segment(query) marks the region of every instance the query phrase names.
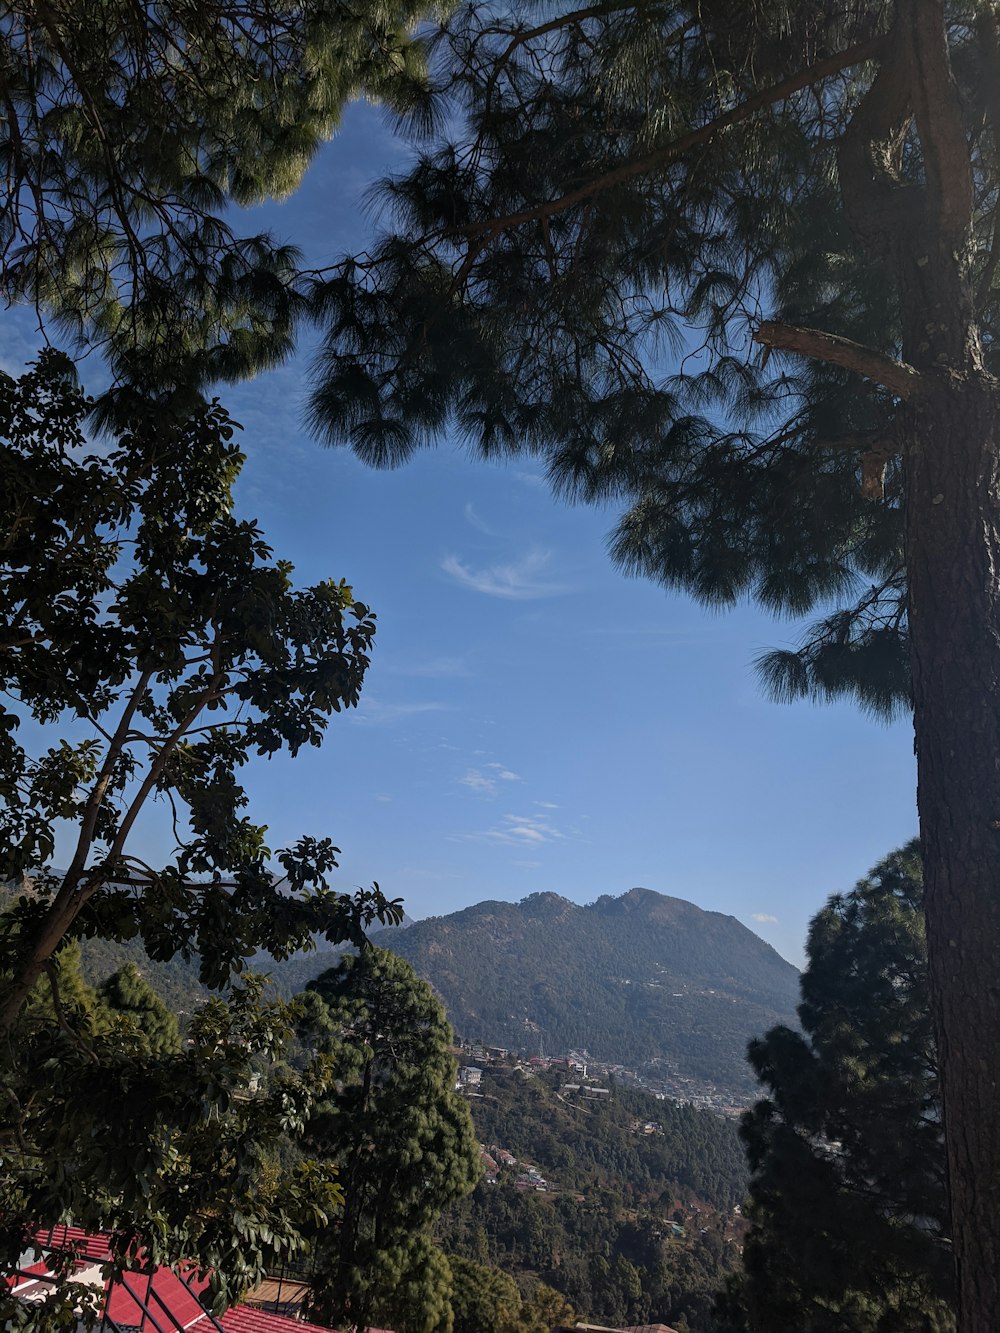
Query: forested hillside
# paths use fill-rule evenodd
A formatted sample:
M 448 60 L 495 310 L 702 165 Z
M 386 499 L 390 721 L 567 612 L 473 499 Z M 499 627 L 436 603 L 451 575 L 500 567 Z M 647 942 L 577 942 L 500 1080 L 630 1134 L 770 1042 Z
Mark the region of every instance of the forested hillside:
M 747 1173 L 733 1124 L 635 1091 L 616 1089 L 610 1102 L 575 1103 L 561 1097 L 555 1072 L 533 1078 L 491 1067 L 483 1074 L 483 1095 L 470 1101 L 478 1136 L 490 1151 L 505 1150 L 518 1159 L 515 1165 L 501 1166 L 496 1183 L 484 1183 L 445 1215 L 438 1230 L 446 1250 L 512 1272 L 526 1289 L 536 1278 L 562 1293 L 586 1320 L 620 1325 L 660 1321 L 711 1333 L 713 1296 L 737 1262 L 742 1222 L 732 1209 L 743 1199 Z M 546 1182 L 544 1191 L 524 1181 L 529 1164 Z
M 704 911 L 688 902 L 635 888 L 618 899 L 606 896 L 582 908 L 554 894 L 535 894 L 519 903 L 485 902 L 445 917 L 425 919 L 406 930 L 379 931 L 378 943 L 402 955 L 442 994 L 452 1024 L 462 1035 L 531 1053 L 586 1049 L 594 1058 L 635 1068 L 652 1061 L 681 1074 L 746 1092 L 753 1084 L 744 1060 L 747 1041 L 777 1022 L 795 1023 L 798 971 L 734 918 Z

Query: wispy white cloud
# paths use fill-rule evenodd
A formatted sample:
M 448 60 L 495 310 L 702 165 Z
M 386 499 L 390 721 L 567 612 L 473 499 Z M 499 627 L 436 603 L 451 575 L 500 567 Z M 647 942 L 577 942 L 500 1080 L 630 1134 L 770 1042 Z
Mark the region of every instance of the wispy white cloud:
M 454 678 L 468 675 L 468 670 L 462 658 L 452 656 L 441 656 L 434 658 L 407 662 L 398 658 L 394 661 L 387 663 L 381 668 L 391 674 L 417 678 L 436 679 Z
M 564 839 L 565 835 L 550 823 L 539 817 L 508 814 L 503 816 L 501 822 L 492 828 L 475 833 L 464 835 L 465 840 L 480 840 L 528 849 Z
M 363 699 L 359 708 L 348 713 L 347 717 L 358 724 L 388 726 L 405 719 L 428 713 L 447 711 L 452 707 L 446 703 L 427 701 L 413 701 L 387 702 L 368 694 Z
M 543 863 L 537 860 L 513 859 L 512 864 L 521 868 L 530 869 L 536 869 L 541 867 Z
M 536 801 L 533 802 L 537 807 L 548 810 L 556 810 L 560 808 L 558 804 L 546 801 Z
M 492 762 L 484 766 L 492 772 L 484 772 L 480 769 L 470 768 L 461 778 L 457 779 L 458 783 L 481 795 L 495 796 L 497 792 L 497 783 L 502 782 L 517 782 L 522 780 L 519 775 L 508 769 L 503 764 Z
M 756 922 L 762 924 L 778 924 L 778 918 L 772 914 L 764 913 L 753 913 L 751 919 Z
M 464 509 L 464 516 L 467 523 L 478 531 L 489 536 L 496 536 L 494 531 L 479 515 L 471 502 L 467 502 Z
M 535 548 L 519 560 L 503 564 L 496 564 L 480 569 L 474 568 L 464 562 L 456 555 L 449 555 L 441 564 L 442 570 L 463 587 L 489 596 L 511 600 L 529 600 L 558 595 L 569 591 L 566 587 L 543 577 L 551 557 L 550 552 Z
M 547 484 L 545 476 L 540 473 L 524 470 L 513 469 L 510 474 L 516 479 L 526 485 L 536 488 L 542 488 Z

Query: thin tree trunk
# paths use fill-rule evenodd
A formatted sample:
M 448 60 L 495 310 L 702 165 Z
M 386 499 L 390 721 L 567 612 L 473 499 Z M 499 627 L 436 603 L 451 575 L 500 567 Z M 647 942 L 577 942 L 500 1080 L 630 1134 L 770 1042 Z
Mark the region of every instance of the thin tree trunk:
M 913 406 L 905 462 L 906 523 L 920 828 L 925 870 L 925 896 L 931 991 L 939 1053 L 961 1333 L 996 1333 L 1000 1328 L 1000 460 L 1000 391 L 982 372 L 944 376 Z

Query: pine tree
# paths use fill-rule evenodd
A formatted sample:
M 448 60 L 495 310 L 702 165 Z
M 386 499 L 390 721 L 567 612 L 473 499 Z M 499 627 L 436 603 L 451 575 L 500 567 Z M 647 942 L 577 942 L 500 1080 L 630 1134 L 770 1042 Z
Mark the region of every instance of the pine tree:
M 456 1256 L 449 1259 L 454 1287 L 452 1302 L 454 1314 L 454 1333 L 525 1333 L 525 1326 L 522 1320 L 522 1298 L 513 1277 L 498 1269 Z
M 471 1191 L 479 1175 L 479 1156 L 466 1103 L 454 1090 L 457 1067 L 449 1049 L 452 1037 L 440 1002 L 407 963 L 384 950 L 367 947 L 356 957 L 348 956 L 309 986 L 325 1002 L 329 1016 L 319 1027 L 312 1018 L 313 1040 L 332 1054 L 344 1086 L 326 1112 L 312 1117 L 304 1139 L 310 1152 L 337 1164 L 346 1202 L 340 1223 L 316 1236 L 314 1302 L 319 1315 L 330 1325 L 350 1324 L 362 1332 L 378 1320 L 401 1333 L 447 1333 L 451 1319 L 451 1279 L 447 1261 L 430 1239 L 429 1229 L 445 1205 Z
M 950 1254 L 944 1154 L 936 1060 L 929 1009 L 919 850 L 915 843 L 888 856 L 850 894 L 835 896 L 811 923 L 802 983 L 801 1033 L 779 1026 L 751 1045 L 750 1060 L 768 1093 L 744 1119 L 742 1132 L 751 1168 L 751 1231 L 745 1244 L 743 1296 L 750 1328 L 765 1333 L 826 1333 L 848 1328 L 854 1333 L 944 1333 L 953 1328 L 954 1284 Z
M 15 3 L 4 10 L 0 140 L 7 189 L 0 210 L 0 289 L 7 300 L 26 300 L 53 311 L 70 334 L 100 342 L 121 376 L 178 375 L 201 382 L 247 374 L 287 353 L 297 308 L 294 250 L 267 235 L 237 236 L 225 215 L 228 207 L 286 195 L 296 187 L 318 146 L 336 130 L 345 102 L 362 95 L 382 101 L 402 115 L 420 108 L 426 93 L 423 46 L 410 32 L 427 7 L 409 0 L 346 6 L 315 0 L 298 7 L 171 0 L 158 4 L 107 0 L 98 17 L 82 0 L 46 0 L 46 4 Z
M 428 142 L 412 170 L 384 187 L 399 227 L 318 285 L 315 308 L 328 327 L 311 411 L 318 430 L 376 464 L 395 464 L 451 426 L 483 456 L 535 452 L 563 493 L 625 503 L 612 546 L 623 566 L 722 606 L 749 596 L 776 613 L 821 613 L 799 651 L 769 656 L 763 672 L 779 697 L 852 695 L 878 715 L 913 705 L 932 998 L 941 1058 L 962 1333 L 1000 1327 L 1000 995 L 994 979 L 1000 948 L 1000 654 L 997 649 L 1000 461 L 998 174 L 1000 17 L 993 0 L 849 0 L 848 4 L 655 0 L 578 7 L 463 8 L 440 45 L 441 75 L 456 102 L 446 135 Z
M 27 1006 L 34 1016 L 54 1026 L 61 1025 L 88 1033 L 101 1024 L 104 1013 L 99 995 L 85 980 L 82 969 L 81 949 L 77 940 L 70 940 L 65 942 L 51 960 L 46 977 L 37 982 L 28 1000 Z
M 144 978 L 135 963 L 128 963 L 105 980 L 99 990 L 99 997 L 112 1015 L 130 1020 L 132 1029 L 142 1048 L 152 1054 L 177 1053 L 180 1048 L 180 1033 L 176 1016 Z

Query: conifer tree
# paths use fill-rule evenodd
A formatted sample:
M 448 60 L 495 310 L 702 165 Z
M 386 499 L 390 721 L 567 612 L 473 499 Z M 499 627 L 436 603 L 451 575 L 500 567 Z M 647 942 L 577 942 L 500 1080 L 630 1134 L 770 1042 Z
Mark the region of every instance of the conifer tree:
M 315 1156 L 336 1162 L 346 1201 L 340 1222 L 316 1236 L 314 1301 L 317 1312 L 330 1325 L 349 1324 L 362 1332 L 377 1321 L 402 1333 L 447 1333 L 451 1322 L 451 1277 L 446 1259 L 429 1237 L 430 1226 L 448 1203 L 471 1191 L 480 1173 L 479 1156 L 466 1103 L 455 1090 L 456 1066 L 449 1049 L 452 1036 L 440 1002 L 406 962 L 387 951 L 369 946 L 310 983 L 310 990 L 324 1000 L 328 1015 L 310 1020 L 312 1041 L 331 1054 L 344 1086 L 333 1103 L 310 1120 L 303 1142 Z
M 929 1010 L 919 850 L 915 842 L 887 857 L 848 894 L 835 896 L 811 923 L 799 1011 L 803 1032 L 777 1027 L 750 1046 L 750 1060 L 768 1095 L 745 1117 L 742 1132 L 751 1168 L 751 1230 L 744 1248 L 743 1299 L 750 1329 L 760 1333 L 818 1333 L 849 1328 L 852 1333 L 944 1333 L 953 1328 L 954 1278 L 951 1268 L 945 1167 L 936 1056 Z
M 513 1277 L 498 1269 L 453 1255 L 449 1260 L 454 1288 L 452 1298 L 454 1317 L 454 1333 L 527 1333 L 522 1317 L 522 1298 Z
M 1000 945 L 1000 654 L 998 650 L 1000 445 L 998 83 L 1000 16 L 994 0 L 853 0 L 847 2 L 626 0 L 587 6 L 472 7 L 457 12 L 440 47 L 441 77 L 455 103 L 446 134 L 428 141 L 412 170 L 384 186 L 397 229 L 328 275 L 316 290 L 316 310 L 328 327 L 311 408 L 318 431 L 378 465 L 392 465 L 451 426 L 483 456 L 534 452 L 562 493 L 623 504 L 612 548 L 623 565 L 720 606 L 750 597 L 779 614 L 820 613 L 799 651 L 768 656 L 763 674 L 779 697 L 851 695 L 879 715 L 913 706 L 931 991 L 941 1064 L 962 1333 L 1000 1328 L 1000 988 L 995 984 Z
M 68 940 L 53 957 L 50 975 L 37 983 L 28 1000 L 28 1006 L 35 1014 L 44 1016 L 44 1021 L 55 1025 L 61 1022 L 90 1031 L 101 1023 L 103 1007 L 98 993 L 88 984 L 83 975 L 81 949 L 77 940 Z
M 180 1050 L 180 1033 L 176 1016 L 144 978 L 135 963 L 127 963 L 103 982 L 99 990 L 100 999 L 113 1016 L 119 1016 L 129 1020 L 141 1045 L 152 1054 L 175 1053 Z
M 80 0 L 8 5 L 2 32 L 0 151 L 7 187 L 0 209 L 0 290 L 7 301 L 25 300 L 55 314 L 70 334 L 101 343 L 119 374 L 131 379 L 169 374 L 200 382 L 245 375 L 287 353 L 296 312 L 295 251 L 266 234 L 239 236 L 226 216 L 230 203 L 244 206 L 294 191 L 319 144 L 335 132 L 345 103 L 360 96 L 382 100 L 402 115 L 419 109 L 426 99 L 424 53 L 410 30 L 429 8 L 416 0 L 341 6 L 326 0 L 280 6 L 261 0 L 207 5 L 196 0 L 135 4 L 111 0 L 96 12 Z

